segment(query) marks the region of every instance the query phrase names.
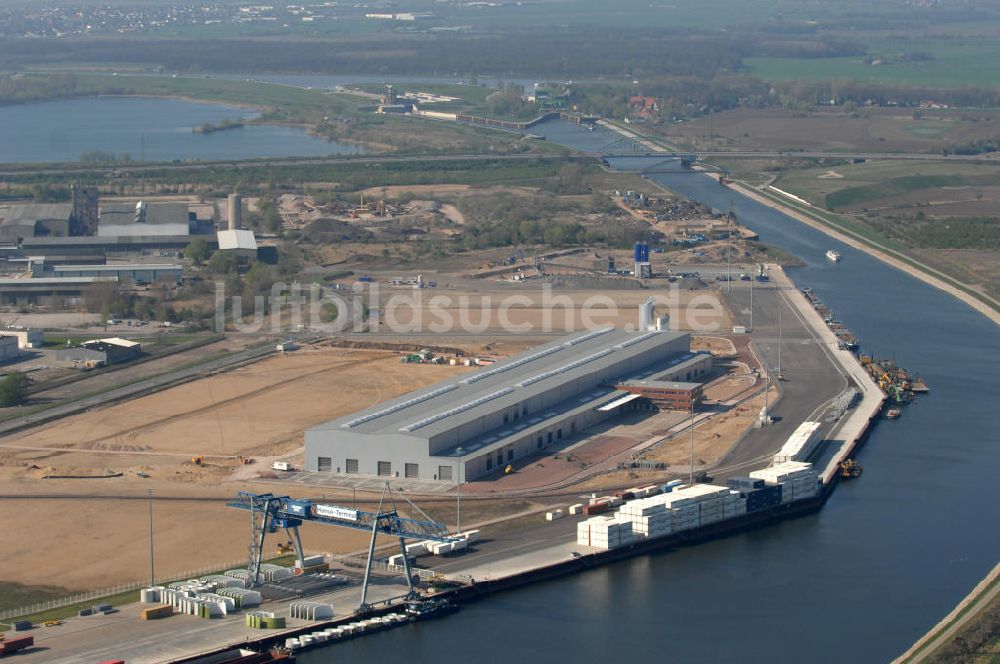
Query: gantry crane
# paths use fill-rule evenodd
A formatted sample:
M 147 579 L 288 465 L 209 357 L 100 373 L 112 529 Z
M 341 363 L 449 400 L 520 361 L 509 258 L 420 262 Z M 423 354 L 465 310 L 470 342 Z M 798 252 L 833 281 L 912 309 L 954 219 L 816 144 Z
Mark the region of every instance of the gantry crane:
M 294 547 L 299 566 L 303 565 L 303 551 L 298 528 L 305 521 L 371 532 L 359 610 L 370 608 L 367 597 L 376 540 L 379 534 L 398 538 L 408 586 L 408 599 L 416 596 L 405 544 L 406 538 L 444 542 L 453 542 L 459 539 L 449 534 L 445 525 L 429 520 L 423 521 L 399 517 L 390 487 L 386 482 L 376 512 L 372 512 L 285 496 L 240 492 L 233 502 L 228 503 L 228 507 L 250 511 L 252 524 L 252 540 L 249 548 L 248 587 L 255 587 L 260 584 L 260 569 L 263 556 L 265 535 L 283 528 L 287 531 Z M 392 509 L 382 510 L 388 496 Z M 409 503 L 419 512 L 419 508 Z

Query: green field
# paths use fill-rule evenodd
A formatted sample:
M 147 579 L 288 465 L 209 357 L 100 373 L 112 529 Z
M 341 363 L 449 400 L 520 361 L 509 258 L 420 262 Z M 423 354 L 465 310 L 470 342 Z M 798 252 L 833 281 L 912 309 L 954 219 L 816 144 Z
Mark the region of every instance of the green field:
M 775 183 L 776 187 L 794 194 L 809 201 L 816 206 L 833 209 L 857 206 L 868 202 L 921 190 L 948 187 L 989 186 L 1000 181 L 1000 166 L 949 162 L 872 161 L 862 164 L 847 164 L 830 167 L 826 166 L 792 171 L 782 174 Z M 842 177 L 828 177 L 832 172 Z
M 300 112 L 348 113 L 355 112 L 360 103 L 358 97 L 256 81 L 217 79 L 186 77 L 136 76 L 111 76 L 100 74 L 77 74 L 77 79 L 84 90 L 91 88 L 96 92 L 106 94 L 111 93 L 160 96 L 187 97 L 204 101 L 213 101 L 248 105 L 258 108 L 294 110 Z
M 866 65 L 860 57 L 824 58 L 745 58 L 745 63 L 753 75 L 768 81 L 809 80 L 833 81 L 849 80 L 899 85 L 957 87 L 970 86 L 993 87 L 1000 85 L 1000 46 L 995 42 L 983 42 L 972 40 L 965 45 L 913 45 L 914 49 L 929 52 L 935 59 L 916 62 L 904 62 L 887 53 L 888 64 Z M 879 58 L 879 51 L 873 46 L 868 57 Z M 906 44 L 896 44 L 901 47 L 897 53 L 907 52 Z

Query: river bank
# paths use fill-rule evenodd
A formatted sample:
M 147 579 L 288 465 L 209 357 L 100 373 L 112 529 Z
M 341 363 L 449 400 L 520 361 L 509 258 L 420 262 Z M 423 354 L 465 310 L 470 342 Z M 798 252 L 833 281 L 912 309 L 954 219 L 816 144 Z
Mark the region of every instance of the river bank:
M 935 275 L 933 268 L 926 266 L 916 267 L 907 261 L 918 262 L 908 256 L 905 261 L 844 232 L 833 228 L 809 216 L 793 206 L 782 204 L 750 186 L 735 182 L 729 186 L 738 190 L 745 195 L 762 204 L 777 210 L 860 251 L 864 252 L 952 296 L 980 312 L 994 323 L 1000 326 L 1000 311 L 995 308 Z
M 892 663 L 895 664 L 914 664 L 925 661 L 929 658 L 934 657 L 938 650 L 957 637 L 962 628 L 972 621 L 1000 595 L 1000 563 L 998 563 L 988 575 L 945 617 L 904 653 Z

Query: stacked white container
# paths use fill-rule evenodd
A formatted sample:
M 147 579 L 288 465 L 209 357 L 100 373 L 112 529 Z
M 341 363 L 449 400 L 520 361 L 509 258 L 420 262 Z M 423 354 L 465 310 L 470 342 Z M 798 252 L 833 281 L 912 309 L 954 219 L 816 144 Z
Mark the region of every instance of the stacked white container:
M 683 492 L 676 489 L 670 493 L 661 495 L 660 499 L 671 514 L 671 524 L 673 532 L 694 528 L 700 526 L 700 511 L 698 503 L 692 497 L 684 495 Z
M 728 496 L 724 497 L 723 510 L 723 519 L 729 519 L 745 514 L 747 510 L 747 501 L 739 491 L 730 491 Z
M 822 423 L 814 421 L 806 421 L 801 424 L 792 434 L 774 457 L 774 463 L 779 464 L 791 461 L 803 461 L 812 453 L 820 441 L 819 430 Z
M 620 521 L 613 517 L 595 517 L 589 520 L 589 532 L 590 546 L 602 550 L 609 550 L 629 543 L 632 538 L 632 525 L 630 521 Z
M 769 484 L 780 484 L 782 488 L 782 503 L 814 497 L 818 492 L 818 477 L 811 464 L 812 463 L 789 461 L 749 473 L 750 477 L 764 480 Z
M 650 537 L 655 537 L 672 533 L 672 518 L 664 503 L 655 497 L 631 501 L 623 505 L 617 512 L 619 520 L 630 520 L 632 524 L 632 533 L 637 536 Z

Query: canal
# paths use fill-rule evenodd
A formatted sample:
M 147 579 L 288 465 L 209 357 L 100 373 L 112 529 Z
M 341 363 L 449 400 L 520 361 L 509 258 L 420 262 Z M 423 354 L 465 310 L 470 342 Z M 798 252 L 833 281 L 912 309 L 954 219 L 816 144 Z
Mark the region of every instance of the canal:
M 859 457 L 866 471 L 860 481 L 842 484 L 819 514 L 691 548 L 645 556 L 585 573 L 490 597 L 440 621 L 412 625 L 299 656 L 299 662 L 349 661 L 411 662 L 458 656 L 477 662 L 592 662 L 648 659 L 687 662 L 886 662 L 903 651 L 957 603 L 1000 559 L 1000 521 L 996 492 L 1000 453 L 997 407 L 1000 397 L 1000 329 L 967 305 L 875 259 L 701 176 L 680 173 L 651 176 L 664 186 L 707 205 L 735 211 L 741 221 L 759 233 L 762 241 L 798 255 L 807 265 L 788 271 L 799 286 L 810 286 L 862 340 L 864 350 L 888 356 L 925 378 L 932 390 L 898 420 L 878 423 Z M 615 137 L 554 121 L 531 130 L 580 150 L 598 150 Z M 843 253 L 843 262 L 833 266 L 823 256 L 830 247 Z

